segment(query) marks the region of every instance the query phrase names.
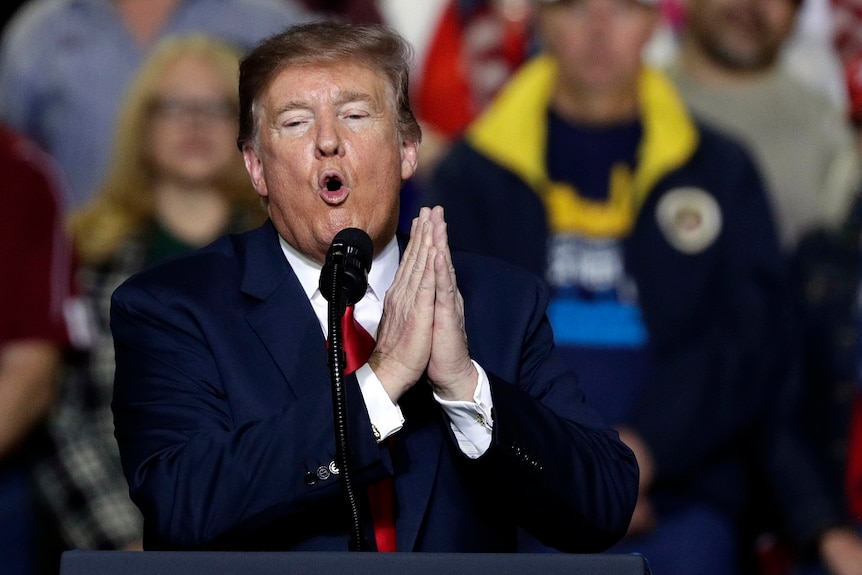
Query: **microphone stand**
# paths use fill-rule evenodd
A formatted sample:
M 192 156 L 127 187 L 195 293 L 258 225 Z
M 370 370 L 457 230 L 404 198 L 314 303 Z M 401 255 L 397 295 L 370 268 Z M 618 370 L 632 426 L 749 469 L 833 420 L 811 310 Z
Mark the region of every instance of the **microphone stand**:
M 336 461 L 339 471 L 343 489 L 350 513 L 350 532 L 349 551 L 368 551 L 363 534 L 359 500 L 352 480 L 351 455 L 348 428 L 348 419 L 344 381 L 344 364 L 342 319 L 346 307 L 343 280 L 344 254 L 337 254 L 333 259 L 333 270 L 330 296 L 328 300 L 329 339 L 328 360 L 331 378 L 336 446 Z

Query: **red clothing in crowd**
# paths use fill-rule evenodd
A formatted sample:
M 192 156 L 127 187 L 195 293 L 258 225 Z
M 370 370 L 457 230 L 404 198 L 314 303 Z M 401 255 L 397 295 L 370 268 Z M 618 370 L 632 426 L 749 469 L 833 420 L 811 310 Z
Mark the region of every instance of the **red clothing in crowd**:
M 0 190 L 0 290 L 0 346 L 12 340 L 35 339 L 50 340 L 62 345 L 68 342 L 64 319 L 64 306 L 68 300 L 71 278 L 69 245 L 63 229 L 60 200 L 57 196 L 59 181 L 52 159 L 29 141 L 0 127 L 0 174 L 4 175 Z

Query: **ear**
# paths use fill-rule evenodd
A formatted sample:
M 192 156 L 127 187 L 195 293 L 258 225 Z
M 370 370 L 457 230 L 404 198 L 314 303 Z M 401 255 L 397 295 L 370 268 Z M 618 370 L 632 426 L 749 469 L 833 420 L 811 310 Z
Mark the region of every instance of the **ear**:
M 406 180 L 413 176 L 418 166 L 418 156 L 419 142 L 415 141 L 406 141 L 402 142 L 401 157 L 402 162 L 401 167 L 401 175 L 402 181 Z
M 245 167 L 250 176 L 253 186 L 258 194 L 262 197 L 268 197 L 268 192 L 264 173 L 263 164 L 257 152 L 255 151 L 253 146 L 249 144 L 244 146 L 242 151 Z

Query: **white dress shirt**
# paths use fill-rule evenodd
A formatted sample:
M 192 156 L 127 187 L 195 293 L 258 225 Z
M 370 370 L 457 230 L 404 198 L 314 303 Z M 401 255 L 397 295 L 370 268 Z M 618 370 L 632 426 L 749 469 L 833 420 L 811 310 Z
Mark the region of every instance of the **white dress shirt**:
M 473 362 L 479 374 L 478 384 L 472 401 L 448 401 L 441 399 L 435 392 L 434 397 L 447 415 L 462 452 L 469 457 L 476 458 L 483 454 L 490 445 L 493 428 L 491 392 L 487 374 L 477 363 Z M 370 269 L 366 294 L 354 307 L 354 317 L 375 339 L 383 310 L 383 302 L 386 291 L 393 281 L 399 262 L 399 251 L 397 242 L 394 237 L 380 254 L 374 258 Z M 355 371 L 368 414 L 380 442 L 400 430 L 405 422 L 399 406 L 391 401 L 382 384 L 367 363 Z M 328 331 L 328 303 L 319 290 L 321 265 L 301 253 L 279 236 L 281 248 L 298 278 L 316 314 L 325 338 Z

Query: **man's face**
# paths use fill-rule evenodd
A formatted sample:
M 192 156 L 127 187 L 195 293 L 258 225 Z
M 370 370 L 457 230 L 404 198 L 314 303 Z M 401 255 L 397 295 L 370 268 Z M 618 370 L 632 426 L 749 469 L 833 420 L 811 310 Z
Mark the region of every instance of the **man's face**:
M 378 251 L 393 237 L 397 226 L 401 182 L 414 174 L 417 162 L 418 142 L 402 142 L 398 134 L 394 95 L 382 74 L 356 62 L 347 61 L 323 65 L 291 66 L 280 72 L 260 99 L 256 113 L 259 136 L 257 146 L 247 146 L 242 153 L 257 194 L 267 198 L 269 215 L 283 239 L 308 256 L 322 263 L 334 234 L 346 227 L 360 228 L 370 235 Z
M 651 37 L 657 21 L 657 10 L 653 7 L 643 5 L 633 0 L 574 0 L 541 8 L 539 12 L 539 23 L 547 50 L 556 57 L 560 64 L 561 80 L 577 93 L 601 93 L 611 91 L 629 90 L 636 83 L 641 65 L 642 50 Z
M 781 46 L 793 30 L 797 9 L 793 0 L 689 0 L 687 28 L 692 40 L 696 42 L 707 56 L 721 65 L 736 70 L 760 70 L 772 66 L 780 53 Z

